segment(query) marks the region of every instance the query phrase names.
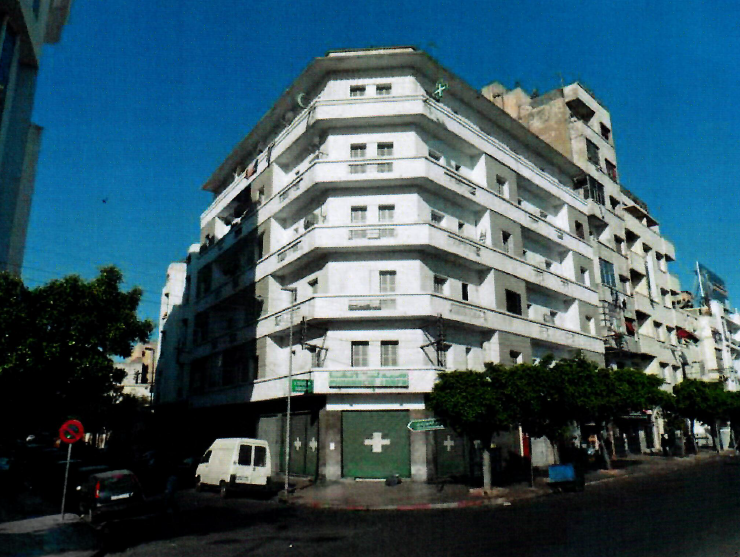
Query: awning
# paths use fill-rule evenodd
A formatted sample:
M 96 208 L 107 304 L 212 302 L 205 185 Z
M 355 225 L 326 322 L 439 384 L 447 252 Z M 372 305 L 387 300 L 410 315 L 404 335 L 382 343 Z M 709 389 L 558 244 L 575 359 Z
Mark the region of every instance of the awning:
M 679 339 L 695 341 L 698 341 L 698 337 L 691 332 L 687 330 L 680 327 L 676 328 L 677 335 Z

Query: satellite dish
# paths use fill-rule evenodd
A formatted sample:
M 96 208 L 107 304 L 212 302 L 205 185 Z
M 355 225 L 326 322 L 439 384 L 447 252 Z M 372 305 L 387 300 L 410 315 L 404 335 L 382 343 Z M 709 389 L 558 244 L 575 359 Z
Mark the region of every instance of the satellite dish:
M 306 109 L 308 105 L 308 101 L 306 101 L 306 95 L 303 91 L 296 96 L 296 101 L 299 107 Z

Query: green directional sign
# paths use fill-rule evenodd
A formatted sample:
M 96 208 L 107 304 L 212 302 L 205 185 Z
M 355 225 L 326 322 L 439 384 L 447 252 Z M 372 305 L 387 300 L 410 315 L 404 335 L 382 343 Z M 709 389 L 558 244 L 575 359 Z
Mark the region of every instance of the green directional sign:
M 425 419 L 411 420 L 407 426 L 409 430 L 416 432 L 420 432 L 444 429 L 445 427 L 443 423 L 439 419 L 435 418 Z
M 313 393 L 313 380 L 305 379 L 292 379 L 292 393 Z

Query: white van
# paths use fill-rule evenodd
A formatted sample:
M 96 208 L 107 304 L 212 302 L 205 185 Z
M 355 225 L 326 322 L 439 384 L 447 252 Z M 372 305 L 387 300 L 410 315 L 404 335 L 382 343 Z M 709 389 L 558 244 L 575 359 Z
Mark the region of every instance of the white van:
M 226 497 L 228 493 L 239 489 L 261 487 L 266 489 L 271 486 L 271 457 L 268 442 L 264 440 L 245 438 L 216 439 L 203 456 L 196 470 L 196 489 L 200 491 L 206 486 L 215 486 L 219 488 L 222 497 Z

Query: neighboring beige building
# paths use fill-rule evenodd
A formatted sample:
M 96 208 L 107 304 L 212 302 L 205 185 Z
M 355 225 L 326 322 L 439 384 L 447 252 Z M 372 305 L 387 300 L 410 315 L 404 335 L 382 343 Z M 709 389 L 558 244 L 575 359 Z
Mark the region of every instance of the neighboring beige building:
M 586 174 L 578 183 L 579 191 L 588 204 L 588 223 L 593 242 L 597 272 L 595 279 L 601 303 L 601 321 L 607 365 L 635 367 L 662 376 L 669 387 L 685 376 L 700 373 L 693 343 L 688 342 L 699 327 L 694 313 L 684 311 L 675 301 L 682 295 L 678 278 L 669 272 L 668 264 L 675 260 L 675 247 L 660 232 L 657 220 L 651 215 L 646 204 L 620 183 L 611 116 L 607 109 L 581 83 L 574 83 L 533 98 L 520 88 L 509 91 L 498 82 L 483 88 L 483 94 L 579 166 Z
M 42 129 L 31 121 L 37 77 L 42 47 L 46 43 L 57 43 L 61 37 L 61 31 L 67 20 L 72 0 L 0 0 L 0 271 L 9 271 L 19 276 L 22 265 Z
M 126 371 L 126 375 L 121 384 L 123 394 L 130 395 L 150 402 L 152 397 L 152 392 L 155 381 L 155 357 L 157 346 L 156 341 L 144 344 L 138 342 L 132 351 L 131 356 L 124 361 L 114 365 L 115 367 Z
M 680 284 L 677 277 L 669 272 L 668 264 L 675 260 L 675 247 L 661 234 L 658 223 L 644 202 L 620 183 L 611 114 L 581 83 L 574 83 L 533 98 L 519 87 L 510 91 L 496 81 L 482 90 L 484 96 L 503 109 L 581 168 L 585 175 L 577 181 L 577 188 L 587 204 L 588 226 L 594 251 L 594 265 L 597 271 L 593 281 L 600 298 L 600 330 L 604 342 L 606 365 L 616 367 L 633 367 L 663 377 L 667 391 L 685 377 L 705 377 L 703 359 L 697 343 L 698 320 L 696 313 L 682 308 Z M 631 447 L 642 449 L 655 447 L 655 430 L 645 421 L 636 432 Z

